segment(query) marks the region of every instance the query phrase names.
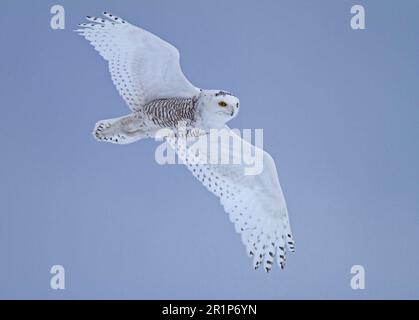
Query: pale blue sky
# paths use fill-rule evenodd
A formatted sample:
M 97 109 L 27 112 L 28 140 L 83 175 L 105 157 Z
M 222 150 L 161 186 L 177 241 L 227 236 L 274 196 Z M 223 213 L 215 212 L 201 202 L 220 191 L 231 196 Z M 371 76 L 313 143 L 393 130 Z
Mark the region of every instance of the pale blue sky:
M 2 1 L 0 25 L 0 94 L 2 111 L 0 173 L 0 298 L 246 298 L 250 299 L 333 298 L 419 298 L 419 215 L 418 84 L 419 50 L 418 1 L 325 1 L 220 1 L 73 1 Z M 168 40 L 180 49 L 184 73 L 198 87 L 230 90 L 241 99 L 241 113 L 230 125 L 239 128 L 264 128 L 264 147 L 275 158 L 290 213 L 297 249 L 288 259 L 285 271 L 274 270 L 269 274 L 253 270 L 240 239 L 215 197 L 208 193 L 183 166 L 160 166 L 154 161 L 155 141 L 144 141 L 126 146 L 99 144 L 90 135 L 96 121 L 125 114 L 129 111 L 113 86 L 105 63 L 87 42 L 71 31 L 87 15 L 97 15 L 105 9 Z M 64 265 L 66 272 L 66 290 L 57 292 L 49 288 L 49 268 L 55 264 Z M 364 4 L 366 11 L 367 31 L 353 31 L 350 27 L 350 9 L 353 4 Z M 64 5 L 66 12 L 66 30 L 54 31 L 49 27 L 50 7 L 57 3 Z M 355 264 L 364 265 L 366 272 L 366 290 L 354 292 L 350 287 L 350 267 Z

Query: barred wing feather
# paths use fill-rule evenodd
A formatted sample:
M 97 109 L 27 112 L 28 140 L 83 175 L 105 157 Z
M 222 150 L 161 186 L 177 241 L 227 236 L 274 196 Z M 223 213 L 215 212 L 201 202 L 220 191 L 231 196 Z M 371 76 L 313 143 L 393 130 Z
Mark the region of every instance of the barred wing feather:
M 293 252 L 295 247 L 288 216 L 287 208 L 281 187 L 278 178 L 274 161 L 268 153 L 251 145 L 234 132 L 230 131 L 232 142 L 223 150 L 219 150 L 220 154 L 228 151 L 232 158 L 236 152 L 243 152 L 245 146 L 251 149 L 253 153 L 257 150 L 263 155 L 263 171 L 257 175 L 246 175 L 244 164 L 209 164 L 209 153 L 199 153 L 186 143 L 181 143 L 173 138 L 168 140 L 169 144 L 175 149 L 179 157 L 195 177 L 212 193 L 217 196 L 235 227 L 236 232 L 240 233 L 248 254 L 253 257 L 253 264 L 256 269 L 262 265 L 267 272 L 271 270 L 275 260 L 282 269 L 284 268 L 287 250 Z M 232 148 L 239 143 L 243 144 L 243 149 Z
M 112 79 L 119 92 L 130 108 L 134 110 L 157 98 L 184 97 L 192 97 L 200 91 L 188 81 L 181 70 L 178 50 L 170 44 L 156 36 L 117 17 L 110 13 L 104 12 L 104 18 L 87 17 L 88 23 L 81 24 L 76 32 L 85 37 L 108 63 Z

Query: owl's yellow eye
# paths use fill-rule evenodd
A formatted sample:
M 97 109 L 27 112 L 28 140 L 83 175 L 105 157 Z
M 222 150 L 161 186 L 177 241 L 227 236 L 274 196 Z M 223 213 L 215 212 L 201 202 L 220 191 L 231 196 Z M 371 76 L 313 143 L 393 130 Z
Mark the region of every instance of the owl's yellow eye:
M 217 104 L 221 107 L 226 107 L 227 105 L 227 103 L 223 101 L 221 101 Z

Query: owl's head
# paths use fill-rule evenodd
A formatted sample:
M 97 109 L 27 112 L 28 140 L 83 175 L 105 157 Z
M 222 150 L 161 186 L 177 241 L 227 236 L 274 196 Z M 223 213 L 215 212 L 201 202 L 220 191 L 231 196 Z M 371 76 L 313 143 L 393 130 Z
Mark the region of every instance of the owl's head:
M 198 111 L 200 115 L 201 124 L 202 124 L 207 128 L 222 128 L 227 122 L 236 117 L 239 111 L 239 107 L 240 103 L 238 98 L 227 92 L 218 90 L 202 90 L 200 95 L 198 99 Z

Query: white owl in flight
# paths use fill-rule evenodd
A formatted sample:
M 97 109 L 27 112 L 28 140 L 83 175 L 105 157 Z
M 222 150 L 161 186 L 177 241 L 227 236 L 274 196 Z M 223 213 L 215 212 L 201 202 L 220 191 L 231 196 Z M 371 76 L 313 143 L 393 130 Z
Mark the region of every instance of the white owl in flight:
M 151 33 L 133 25 L 110 13 L 104 12 L 104 18 L 87 17 L 88 23 L 82 23 L 76 31 L 87 39 L 108 63 L 112 79 L 119 92 L 132 111 L 129 115 L 114 119 L 104 120 L 97 123 L 93 132 L 95 139 L 118 144 L 126 144 L 148 137 L 154 137 L 158 130 L 165 128 L 175 128 L 180 121 L 185 122 L 189 128 L 197 128 L 205 133 L 212 129 L 228 128 L 225 124 L 237 115 L 239 108 L 239 100 L 228 92 L 219 90 L 205 90 L 197 88 L 188 81 L 181 70 L 178 51 L 175 47 Z M 259 148 L 263 156 L 263 171 L 258 175 L 245 175 L 244 166 L 239 164 L 207 164 L 196 161 L 183 161 L 189 170 L 211 192 L 217 196 L 241 237 L 249 256 L 253 257 L 253 263 L 255 270 L 262 265 L 266 271 L 270 271 L 275 259 L 281 268 L 284 268 L 287 250 L 293 252 L 295 247 L 290 226 L 286 204 L 278 178 L 274 161 L 270 155 Z M 249 144 L 231 131 L 231 138 L 244 144 Z M 185 158 L 185 150 L 174 147 L 179 156 Z M 250 145 L 254 152 L 256 147 Z

